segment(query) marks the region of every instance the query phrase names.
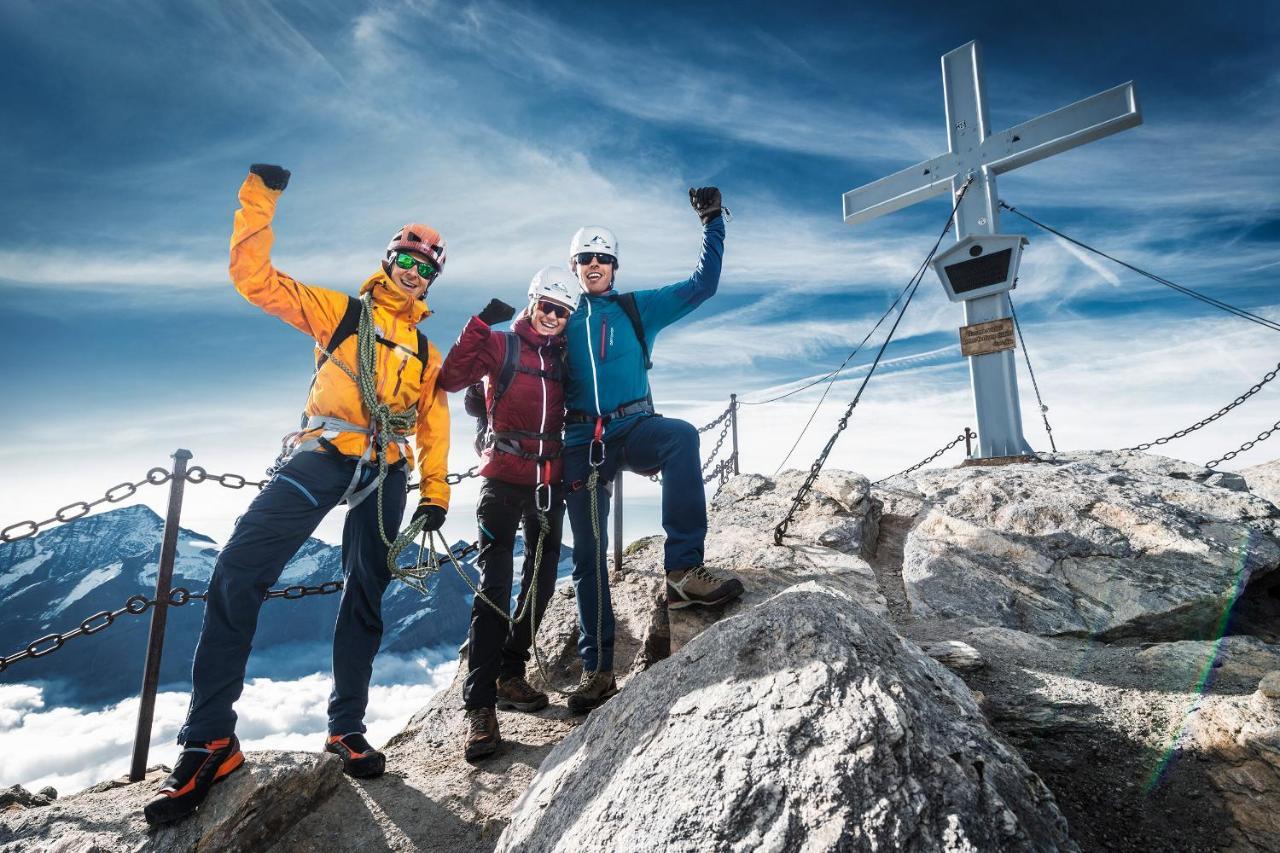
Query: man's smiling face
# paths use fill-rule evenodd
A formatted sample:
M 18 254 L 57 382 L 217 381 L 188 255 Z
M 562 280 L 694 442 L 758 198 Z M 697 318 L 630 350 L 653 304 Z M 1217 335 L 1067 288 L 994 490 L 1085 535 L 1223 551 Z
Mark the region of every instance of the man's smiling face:
M 616 261 L 611 262 L 607 257 L 602 261 L 599 255 L 593 254 L 587 263 L 579 261 L 575 262 L 577 275 L 584 290 L 591 295 L 599 295 L 608 291 L 612 286 Z
M 391 263 L 389 275 L 395 285 L 400 288 L 413 299 L 422 298 L 430 284 L 429 280 L 419 274 L 417 263 L 406 270 L 396 263 Z M 430 260 L 419 252 L 401 252 L 413 258 L 416 262 L 430 264 Z

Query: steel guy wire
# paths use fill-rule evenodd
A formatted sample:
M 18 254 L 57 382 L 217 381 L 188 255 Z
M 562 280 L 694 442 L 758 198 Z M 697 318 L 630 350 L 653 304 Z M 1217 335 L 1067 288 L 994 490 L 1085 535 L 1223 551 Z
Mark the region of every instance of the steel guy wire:
M 1043 402 L 1034 371 L 1032 367 L 1029 355 L 1012 300 L 1011 295 L 1009 301 L 1012 318 L 1028 370 L 1047 434 L 1051 444 L 1052 452 L 1057 453 L 1056 446 L 1052 433 L 1052 429 L 1047 417 L 1048 408 Z M 1015 278 L 1015 287 L 1017 282 Z
M 776 545 L 781 545 L 793 516 L 806 497 L 821 471 L 827 457 L 845 428 L 865 389 L 879 364 L 923 278 L 923 274 L 952 225 L 957 210 L 974 179 L 972 173 L 957 193 L 952 209 L 935 243 L 922 263 L 903 305 L 855 395 L 824 448 L 811 466 L 809 473 L 797 493 L 784 519 L 775 527 L 774 540 Z
M 895 299 L 860 343 L 849 353 L 838 367 L 830 372 L 800 387 L 768 399 L 757 401 L 739 401 L 739 405 L 763 405 L 776 402 L 808 389 L 829 379 L 834 383 L 835 379 L 867 342 L 874 333 L 890 315 L 911 287 L 915 276 L 906 285 L 899 293 Z M 917 270 L 916 276 L 921 275 L 921 269 Z
M 1158 283 L 1211 306 L 1274 331 L 1280 331 L 1280 323 L 1258 315 L 1162 277 L 1113 256 L 1069 236 L 1033 218 L 1001 200 L 1000 206 L 1030 222 L 1038 227 L 1090 252 L 1100 256 Z

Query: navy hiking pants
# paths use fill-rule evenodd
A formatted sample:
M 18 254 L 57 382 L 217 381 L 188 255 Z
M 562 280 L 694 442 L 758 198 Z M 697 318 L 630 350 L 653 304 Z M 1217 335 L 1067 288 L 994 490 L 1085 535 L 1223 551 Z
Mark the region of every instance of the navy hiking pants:
M 285 566 L 341 498 L 355 473 L 356 459 L 322 452 L 299 452 L 271 479 L 237 522 L 233 534 L 217 560 L 210 583 L 203 624 L 194 659 L 192 697 L 186 721 L 178 736 L 179 743 L 227 737 L 234 733 L 236 717 L 232 707 L 242 692 L 247 663 L 265 592 L 277 582 Z M 386 563 L 388 551 L 377 530 L 377 496 L 373 493 L 346 514 L 341 557 L 345 582 L 334 632 L 332 667 L 334 683 L 328 710 L 329 734 L 363 732 L 373 660 L 380 645 L 383 628 L 381 614 L 382 598 L 391 578 Z M 403 461 L 390 467 L 383 489 L 384 528 L 393 539 L 404 513 L 406 477 Z M 366 485 L 377 475 L 376 468 L 365 468 L 361 479 Z
M 707 522 L 704 486 L 702 479 L 698 431 L 685 421 L 657 416 L 640 417 L 623 435 L 610 438 L 606 445 L 604 465 L 600 466 L 596 526 L 592 525 L 590 495 L 586 485 L 590 472 L 588 444 L 564 449 L 564 474 L 567 490 L 567 509 L 574 540 L 573 575 L 579 620 L 579 650 L 585 671 L 612 671 L 615 623 L 608 586 L 607 562 L 608 546 L 608 523 L 612 481 L 618 470 L 662 474 L 662 523 L 666 534 L 664 566 L 668 572 L 702 565 Z
M 543 544 L 541 564 L 534 563 L 540 530 L 532 486 L 512 484 L 486 477 L 481 488 L 477 512 L 481 548 L 477 561 L 480 573 L 480 589 L 488 600 L 505 609 L 509 607 L 513 583 L 513 548 L 518 525 L 523 518 L 525 548 L 517 613 L 524 608 L 536 571 L 537 581 L 537 600 L 520 621 L 513 625 L 477 597 L 474 601 L 468 642 L 468 673 L 462 690 L 466 709 L 492 707 L 496 704 L 496 679 L 524 675 L 534 637 L 532 626 L 540 623 L 555 586 L 560 551 L 564 510 L 563 489 L 558 486 L 552 490 L 550 510 L 546 514 L 549 525 Z

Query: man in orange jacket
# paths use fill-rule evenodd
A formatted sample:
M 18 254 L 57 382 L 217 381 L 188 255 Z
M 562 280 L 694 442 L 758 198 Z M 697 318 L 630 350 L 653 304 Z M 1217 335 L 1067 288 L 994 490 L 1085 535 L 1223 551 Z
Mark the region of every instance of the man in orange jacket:
M 363 282 L 359 301 L 343 293 L 303 284 L 275 269 L 270 262 L 272 216 L 291 173 L 278 166 L 255 164 L 241 187 L 231 242 L 230 274 L 237 290 L 250 302 L 310 336 L 316 342 L 317 366 L 299 431 L 291 436 L 287 457 L 241 518 L 215 565 L 193 667 L 193 691 L 187 719 L 177 738 L 184 747 L 171 775 L 144 810 L 152 824 L 174 821 L 196 810 L 213 785 L 243 764 L 235 729 L 233 705 L 242 691 L 246 665 L 264 594 L 331 508 L 347 502 L 342 554 L 345 583 L 334 635 L 333 688 L 329 702 L 327 751 L 338 754 L 348 775 L 368 778 L 383 773 L 386 758 L 363 737 L 369 681 L 382 633 L 381 602 L 390 578 L 386 537 L 395 538 L 404 512 L 407 467 L 415 461 L 407 439 L 414 437 L 422 492 L 414 519 L 423 518 L 426 530 L 440 529 L 448 509 L 449 487 L 445 481 L 450 427 L 445 391 L 437 386 L 442 356 L 415 328 L 429 313 L 423 297 L 444 266 L 447 245 L 435 230 L 421 224 L 407 224 L 392 238 L 380 270 Z M 366 336 L 375 336 L 372 377 L 357 352 L 362 327 Z M 369 409 L 387 408 L 393 419 L 380 422 Z M 389 464 L 384 483 L 378 483 L 379 455 Z M 382 519 L 372 492 L 382 487 Z

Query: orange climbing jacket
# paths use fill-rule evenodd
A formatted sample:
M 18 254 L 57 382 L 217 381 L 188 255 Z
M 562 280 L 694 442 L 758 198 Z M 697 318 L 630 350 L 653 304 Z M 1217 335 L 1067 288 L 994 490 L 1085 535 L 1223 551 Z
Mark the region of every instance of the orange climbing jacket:
M 332 423 L 339 420 L 354 425 L 369 425 L 371 415 L 363 406 L 358 387 L 332 358 L 324 358 L 320 348 L 329 345 L 353 300 L 343 293 L 301 283 L 271 266 L 270 257 L 273 235 L 270 225 L 281 191 L 269 189 L 257 175 L 250 174 L 240 189 L 230 249 L 230 276 L 236 288 L 249 302 L 307 334 L 316 341 L 318 369 L 305 406 L 304 417 L 314 423 L 329 418 L 331 426 L 306 428 L 297 437 L 302 443 L 320 439 L 345 455 L 360 458 L 370 451 L 370 433 L 333 428 Z M 425 345 L 426 363 L 419 357 L 420 339 L 415 325 L 431 313 L 423 301 L 411 299 L 380 270 L 365 281 L 359 292 L 371 294 L 372 319 L 380 338 L 376 347 L 377 396 L 394 412 L 416 410 L 415 440 L 422 501 L 448 509 L 450 489 L 445 481 L 449 442 L 449 420 L 446 393 L 436 385 L 443 359 L 434 345 Z M 338 345 L 332 354 L 354 372 L 357 364 L 357 335 L 349 334 Z M 404 440 L 386 444 L 385 453 L 389 464 L 403 457 L 413 465 L 413 452 Z

